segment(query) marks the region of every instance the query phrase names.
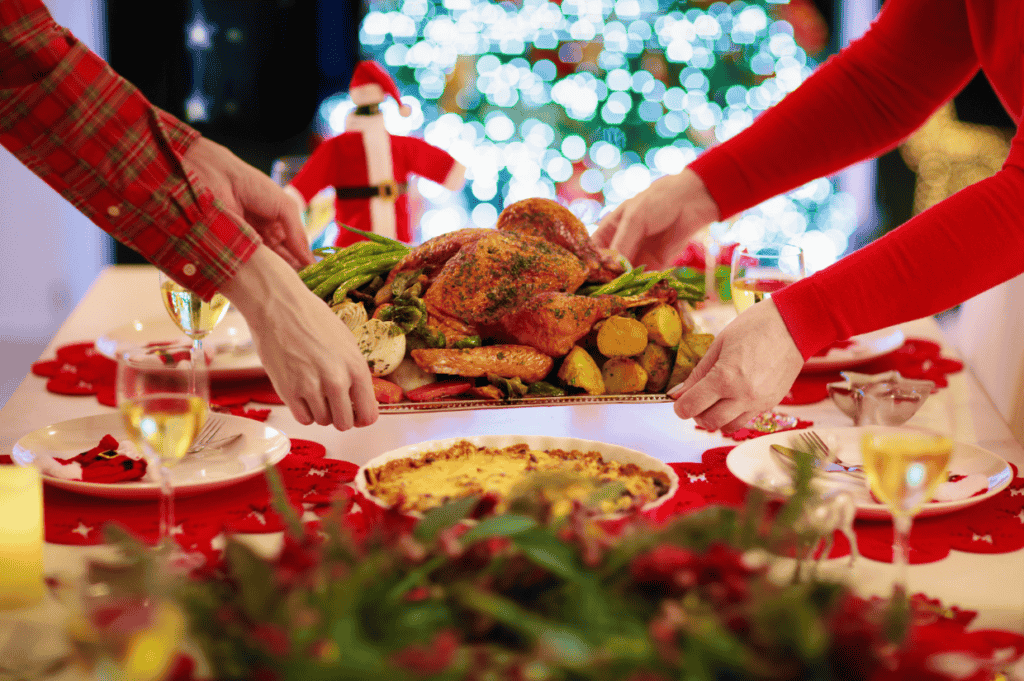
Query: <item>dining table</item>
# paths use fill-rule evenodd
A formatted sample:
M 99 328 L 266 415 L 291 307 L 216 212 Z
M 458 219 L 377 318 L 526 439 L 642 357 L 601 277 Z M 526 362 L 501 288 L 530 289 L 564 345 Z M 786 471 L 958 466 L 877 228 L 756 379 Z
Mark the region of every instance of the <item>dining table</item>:
M 294 440 L 321 444 L 328 458 L 360 465 L 381 454 L 414 443 L 465 436 L 500 435 L 560 436 L 599 441 L 643 452 L 667 463 L 700 463 L 705 452 L 736 446 L 737 441 L 719 432 L 710 432 L 676 416 L 670 401 L 587 402 L 553 406 L 383 412 L 374 425 L 342 431 L 331 427 L 300 424 L 284 404 L 263 404 L 266 424 Z M 992 536 L 976 536 L 977 550 L 963 550 L 962 542 L 938 559 L 910 565 L 909 589 L 941 600 L 943 604 L 977 612 L 971 627 L 1024 633 L 1024 548 L 998 549 Z M 159 296 L 157 269 L 142 265 L 112 265 L 104 269 L 50 341 L 39 360 L 49 360 L 64 346 L 95 341 L 111 331 L 141 321 L 167 317 Z M 1024 465 L 1024 450 L 967 366 L 945 376 L 947 384 L 931 395 L 909 424 L 929 425 L 944 420 L 957 440 L 975 445 L 1002 458 L 1018 470 Z M 0 411 L 0 454 L 10 454 L 17 442 L 27 434 L 70 419 L 115 412 L 115 408 L 90 396 L 61 394 L 46 389 L 47 379 L 25 367 L 25 378 Z M 846 555 L 825 560 L 823 570 L 845 581 L 863 596 L 889 596 L 895 574 L 892 563 L 861 556 L 851 562 Z M 80 575 L 89 558 L 107 554 L 108 546 L 46 542 L 43 561 L 47 574 Z M 827 398 L 810 403 L 782 405 L 776 409 L 818 429 L 848 427 L 854 424 Z M 938 344 L 944 357 L 957 358 L 935 318 L 929 317 L 898 325 L 906 338 L 925 339 Z M 270 552 L 281 542 L 281 533 L 252 533 L 253 543 Z M 720 326 L 730 317 L 727 308 L 709 308 L 705 318 L 709 326 Z M 1024 527 L 1023 507 L 1016 527 L 1004 530 L 1019 535 Z M 1003 490 L 1007 497 L 1020 495 L 1024 507 L 1024 488 Z

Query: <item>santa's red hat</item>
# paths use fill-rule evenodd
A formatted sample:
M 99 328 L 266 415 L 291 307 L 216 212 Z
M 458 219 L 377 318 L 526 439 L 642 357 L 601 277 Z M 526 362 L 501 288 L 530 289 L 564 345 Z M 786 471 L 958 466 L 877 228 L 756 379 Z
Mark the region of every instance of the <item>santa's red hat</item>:
M 408 105 L 402 104 L 400 94 L 394 81 L 388 73 L 375 61 L 361 61 L 356 66 L 350 84 L 349 91 L 362 86 L 377 85 L 381 87 L 385 93 L 391 95 L 399 105 L 399 111 L 402 116 L 407 116 L 411 115 L 411 109 Z

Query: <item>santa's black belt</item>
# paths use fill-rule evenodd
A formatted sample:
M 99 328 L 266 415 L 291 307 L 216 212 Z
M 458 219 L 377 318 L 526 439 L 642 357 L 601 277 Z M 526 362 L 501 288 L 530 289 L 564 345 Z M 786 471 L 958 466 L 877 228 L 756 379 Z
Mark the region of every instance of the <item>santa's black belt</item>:
M 335 186 L 336 197 L 340 199 L 364 199 L 378 197 L 388 200 L 394 200 L 399 196 L 406 193 L 407 189 L 407 183 L 385 182 L 378 185 L 366 186 Z

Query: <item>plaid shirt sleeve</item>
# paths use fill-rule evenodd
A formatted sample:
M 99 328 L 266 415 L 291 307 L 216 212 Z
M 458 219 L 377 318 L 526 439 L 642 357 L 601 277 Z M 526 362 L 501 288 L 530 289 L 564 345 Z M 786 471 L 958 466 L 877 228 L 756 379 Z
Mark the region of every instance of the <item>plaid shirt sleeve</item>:
M 181 157 L 200 134 L 150 103 L 136 88 L 115 73 L 106 63 L 56 23 L 40 0 L 0 0 L 0 143 L 92 221 L 184 285 L 208 299 L 256 249 L 262 240 L 249 226 L 231 217 L 217 198 L 182 168 Z

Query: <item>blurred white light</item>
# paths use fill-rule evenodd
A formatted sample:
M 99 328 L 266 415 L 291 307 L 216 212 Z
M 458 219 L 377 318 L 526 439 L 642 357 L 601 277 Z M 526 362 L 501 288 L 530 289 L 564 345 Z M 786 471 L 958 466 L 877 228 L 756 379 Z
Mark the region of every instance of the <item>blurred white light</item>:
M 615 146 L 604 141 L 600 141 L 591 146 L 590 152 L 590 156 L 593 161 L 601 167 L 610 169 L 618 165 L 621 155 L 620 150 Z
M 661 173 L 666 174 L 675 174 L 681 172 L 686 165 L 688 160 L 681 150 L 673 146 L 668 146 L 658 149 L 654 155 L 654 159 L 653 167 Z
M 466 216 L 463 210 L 453 206 L 447 206 L 443 208 L 435 209 L 425 211 L 421 219 L 421 229 L 424 234 L 438 235 L 459 229 L 465 225 Z
M 604 189 L 605 181 L 603 173 L 596 169 L 588 169 L 581 174 L 580 181 L 581 188 L 588 193 L 599 193 Z
M 185 101 L 186 119 L 189 122 L 200 122 L 209 120 L 208 105 L 207 99 L 200 92 L 195 92 Z
M 572 177 L 573 169 L 571 162 L 562 156 L 559 156 L 548 161 L 545 167 L 545 169 L 551 179 L 557 182 L 562 182 L 566 181 Z
M 632 80 L 629 71 L 622 69 L 614 69 L 606 76 L 606 83 L 611 90 L 618 91 L 623 91 L 631 88 Z
M 204 50 L 209 49 L 212 45 L 212 34 L 216 32 L 216 25 L 210 24 L 206 22 L 201 14 L 197 14 L 189 26 L 187 31 L 188 39 L 188 48 L 196 50 Z
M 618 17 L 624 18 L 637 17 L 640 13 L 640 6 L 638 0 L 618 0 L 615 3 L 615 12 Z
M 561 151 L 565 157 L 572 161 L 576 161 L 580 159 L 586 154 L 587 148 L 585 140 L 580 135 L 569 135 L 563 141 L 561 145 Z
M 809 272 L 815 272 L 833 263 L 837 260 L 839 252 L 834 241 L 825 234 L 819 231 L 805 232 L 799 242 L 805 253 L 805 264 Z
M 497 195 L 497 186 L 496 182 L 489 182 L 485 180 L 476 180 L 471 185 L 471 189 L 473 196 L 481 201 L 489 201 Z
M 491 203 L 482 203 L 473 208 L 471 215 L 472 222 L 478 227 L 486 228 L 495 226 L 497 221 L 498 213 L 496 208 Z

